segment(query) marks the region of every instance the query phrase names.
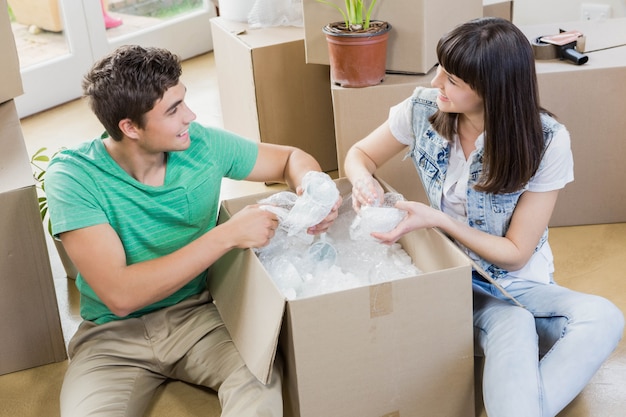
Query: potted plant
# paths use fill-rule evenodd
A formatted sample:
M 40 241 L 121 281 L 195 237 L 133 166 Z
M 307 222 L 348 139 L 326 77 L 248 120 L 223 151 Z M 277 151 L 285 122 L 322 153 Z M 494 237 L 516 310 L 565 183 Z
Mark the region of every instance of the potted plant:
M 392 27 L 387 21 L 371 20 L 372 12 L 377 0 L 370 0 L 369 5 L 366 4 L 366 0 L 344 0 L 344 9 L 329 0 L 317 0 L 318 2 L 335 7 L 341 14 L 344 20 L 329 23 L 322 28 L 328 44 L 331 77 L 333 82 L 343 87 L 365 87 L 380 84 L 385 78 L 388 36 Z
M 48 214 L 48 206 L 47 197 L 45 191 L 45 176 L 47 168 L 47 164 L 52 158 L 46 154 L 47 148 L 42 147 L 32 155 L 30 161 L 33 171 L 33 175 L 38 193 L 38 201 L 41 219 L 48 233 L 52 238 L 68 278 L 75 279 L 77 275 L 77 270 L 74 264 L 69 257 L 66 252 L 61 241 L 52 234 L 52 228 L 51 221 Z M 56 155 L 57 151 L 52 156 Z

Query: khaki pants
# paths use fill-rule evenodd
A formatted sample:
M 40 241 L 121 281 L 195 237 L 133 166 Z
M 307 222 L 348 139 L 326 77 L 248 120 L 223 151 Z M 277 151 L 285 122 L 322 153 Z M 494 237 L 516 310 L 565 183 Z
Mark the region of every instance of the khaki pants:
M 249 416 L 282 416 L 281 371 L 279 364 L 275 364 L 271 381 L 265 386 L 251 374 L 241 358 L 230 337 L 217 310 L 206 292 L 176 305 L 141 317 L 98 325 L 84 321 L 72 339 L 69 347 L 70 363 L 64 379 L 61 395 L 61 417 L 72 417 L 103 416 L 110 417 L 142 417 L 157 387 L 167 379 L 175 379 L 207 387 L 217 391 L 222 409 L 222 416 L 242 417 Z

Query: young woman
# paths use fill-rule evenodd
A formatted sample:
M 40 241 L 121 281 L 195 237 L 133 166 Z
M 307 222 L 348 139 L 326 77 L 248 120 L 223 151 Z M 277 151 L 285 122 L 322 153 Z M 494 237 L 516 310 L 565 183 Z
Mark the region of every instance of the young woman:
M 353 205 L 357 211 L 361 205 L 375 205 L 384 192 L 371 174 L 395 154 L 404 151 L 411 157 L 430 201 L 430 206 L 415 202 L 399 202 L 396 206 L 409 214 L 393 231 L 372 236 L 390 244 L 414 229 L 437 227 L 453 239 L 475 262 L 487 279 L 477 272 L 473 273 L 475 346 L 477 355 L 484 356 L 483 390 L 486 412 L 491 417 L 553 417 L 581 391 L 621 339 L 624 323 L 623 313 L 606 299 L 569 290 L 553 282 L 553 259 L 548 240 L 548 224 L 560 189 L 573 180 L 573 163 L 569 134 L 563 125 L 540 107 L 532 48 L 524 34 L 510 22 L 495 18 L 481 18 L 462 24 L 441 38 L 437 47 L 439 63 L 431 88 L 417 88 L 411 97 L 392 108 L 387 121 L 351 148 L 345 160 L 345 171 L 353 186 Z

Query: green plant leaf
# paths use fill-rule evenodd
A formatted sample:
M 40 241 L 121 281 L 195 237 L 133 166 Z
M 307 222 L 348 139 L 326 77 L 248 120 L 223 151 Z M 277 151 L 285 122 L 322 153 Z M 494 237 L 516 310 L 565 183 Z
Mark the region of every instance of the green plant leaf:
M 344 9 L 327 0 L 315 0 L 321 3 L 331 6 L 338 10 L 342 16 L 346 27 L 352 30 L 368 29 L 370 25 L 372 11 L 377 0 L 371 0 L 368 7 L 366 5 L 365 0 L 344 0 Z

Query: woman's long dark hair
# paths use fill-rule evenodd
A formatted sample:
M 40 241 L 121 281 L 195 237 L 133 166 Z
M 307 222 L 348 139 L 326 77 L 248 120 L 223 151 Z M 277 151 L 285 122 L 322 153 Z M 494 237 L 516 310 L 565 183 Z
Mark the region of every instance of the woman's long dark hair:
M 459 26 L 441 38 L 437 47 L 438 63 L 449 73 L 463 80 L 484 100 L 484 140 L 483 173 L 475 189 L 490 193 L 504 193 L 517 191 L 527 183 L 537 170 L 543 153 L 544 145 L 540 115 L 543 110 L 539 103 L 534 56 L 529 40 L 517 27 L 507 20 L 489 17 L 476 19 Z M 455 132 L 457 115 L 438 111 L 430 119 L 431 124 L 442 135 L 450 141 Z

